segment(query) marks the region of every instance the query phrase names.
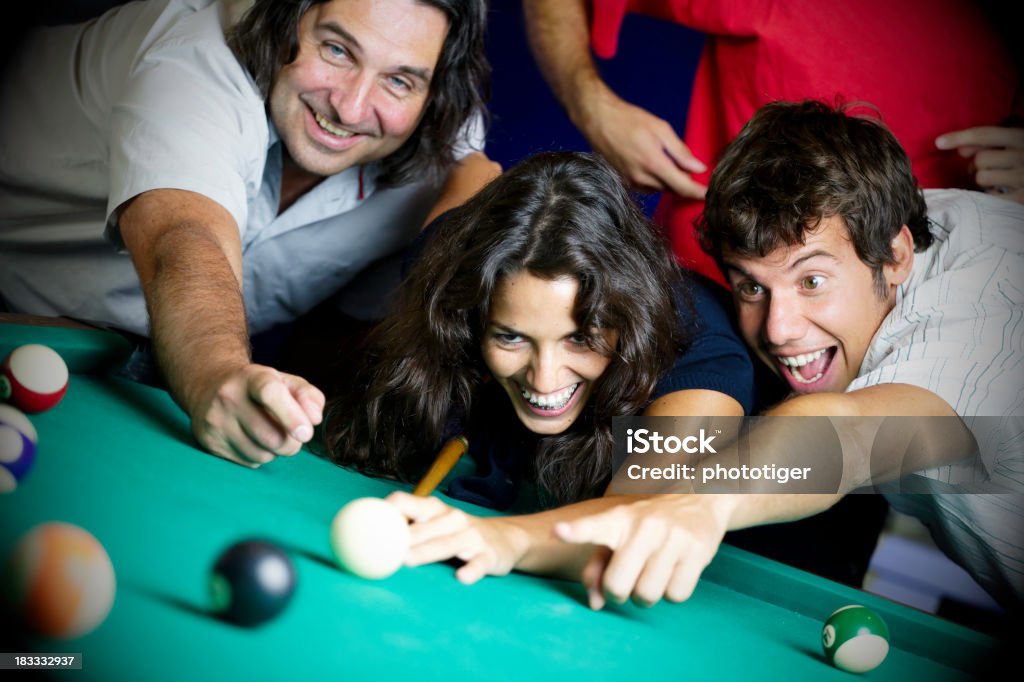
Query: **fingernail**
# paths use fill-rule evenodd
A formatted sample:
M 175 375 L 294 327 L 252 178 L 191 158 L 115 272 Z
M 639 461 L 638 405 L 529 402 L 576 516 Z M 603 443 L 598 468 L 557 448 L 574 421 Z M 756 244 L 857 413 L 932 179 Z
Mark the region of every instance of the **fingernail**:
M 565 539 L 569 537 L 570 533 L 570 527 L 568 523 L 560 522 L 555 524 L 553 528 L 553 532 L 560 538 Z
M 615 604 L 620 605 L 624 605 L 628 599 L 628 596 L 621 596 L 610 593 L 605 593 L 605 599 Z
M 301 425 L 292 432 L 293 437 L 301 442 L 307 442 L 313 437 L 313 428 L 309 425 Z
M 942 149 L 947 149 L 949 145 L 949 140 L 944 134 L 935 139 L 935 144 L 937 148 Z

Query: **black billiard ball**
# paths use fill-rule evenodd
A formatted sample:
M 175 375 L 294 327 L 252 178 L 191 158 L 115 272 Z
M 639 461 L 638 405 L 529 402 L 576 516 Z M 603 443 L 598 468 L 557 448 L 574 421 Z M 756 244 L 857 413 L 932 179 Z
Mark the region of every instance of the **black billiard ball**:
M 283 610 L 289 602 L 294 591 L 296 580 L 295 569 L 288 555 L 274 544 L 261 540 L 245 540 L 232 545 L 221 554 L 213 568 L 210 585 L 214 612 L 221 618 L 238 625 L 250 626 L 259 624 L 275 616 Z

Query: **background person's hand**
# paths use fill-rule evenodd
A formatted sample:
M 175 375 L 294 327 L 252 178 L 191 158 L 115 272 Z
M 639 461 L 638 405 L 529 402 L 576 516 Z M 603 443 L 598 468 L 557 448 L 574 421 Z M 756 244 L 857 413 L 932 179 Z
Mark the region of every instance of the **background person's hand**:
M 936 146 L 940 149 L 956 149 L 962 157 L 971 159 L 971 169 L 976 183 L 982 190 L 1024 204 L 1024 128 L 1015 128 L 991 126 L 982 126 L 946 133 L 936 138 Z
M 641 190 L 654 191 L 670 191 L 684 198 L 703 199 L 707 187 L 694 180 L 690 174 L 704 172 L 707 166 L 691 154 L 690 150 L 677 135 L 669 123 L 641 108 L 627 102 L 606 90 L 603 96 L 593 98 L 589 104 L 586 119 L 582 124 L 582 131 L 594 149 L 603 155 L 623 176 L 628 183 Z

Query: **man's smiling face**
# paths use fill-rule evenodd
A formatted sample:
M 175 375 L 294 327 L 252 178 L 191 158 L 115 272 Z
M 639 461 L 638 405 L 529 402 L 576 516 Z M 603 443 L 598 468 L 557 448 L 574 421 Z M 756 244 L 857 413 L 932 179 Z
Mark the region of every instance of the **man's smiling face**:
M 805 234 L 805 243 L 779 248 L 763 257 L 741 256 L 726 250 L 723 256 L 726 274 L 732 287 L 741 333 L 752 349 L 798 393 L 842 392 L 857 376 L 873 336 L 894 304 L 896 282 L 887 279 L 885 299 L 880 297 L 874 271 L 858 257 L 842 217 L 823 218 L 819 226 Z M 905 227 L 894 244 L 910 237 Z
M 384 158 L 401 147 L 411 136 L 422 118 L 429 98 L 431 81 L 448 29 L 448 20 L 439 9 L 410 0 L 333 0 L 312 6 L 300 20 L 297 56 L 277 74 L 269 98 L 270 115 L 292 159 L 306 172 L 321 176 L 333 175 L 351 167 Z

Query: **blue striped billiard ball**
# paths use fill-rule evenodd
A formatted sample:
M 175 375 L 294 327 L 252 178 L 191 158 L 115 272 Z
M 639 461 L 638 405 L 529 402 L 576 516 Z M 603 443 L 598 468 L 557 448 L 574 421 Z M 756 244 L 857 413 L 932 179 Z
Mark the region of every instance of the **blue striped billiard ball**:
M 0 494 L 14 491 L 30 469 L 34 461 L 38 438 L 36 430 L 29 419 L 15 407 L 0 403 Z

